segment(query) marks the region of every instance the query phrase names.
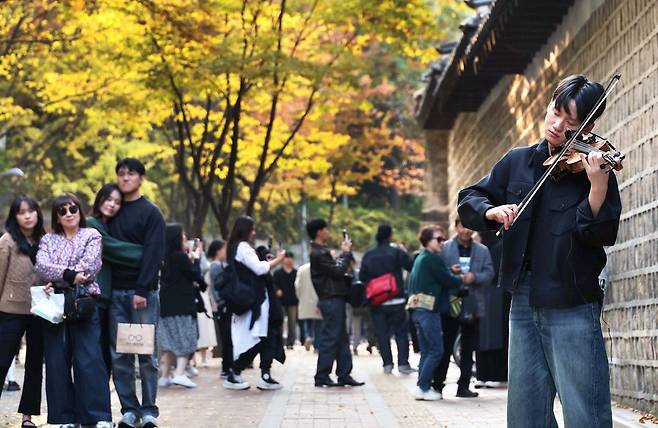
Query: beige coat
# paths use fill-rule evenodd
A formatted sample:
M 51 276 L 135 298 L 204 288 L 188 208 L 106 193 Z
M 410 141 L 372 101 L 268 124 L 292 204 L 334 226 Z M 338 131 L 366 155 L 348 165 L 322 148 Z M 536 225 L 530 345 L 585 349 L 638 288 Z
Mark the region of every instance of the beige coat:
M 313 319 L 323 319 L 317 306 L 318 304 L 318 297 L 314 288 L 311 277 L 310 263 L 307 263 L 299 267 L 295 282 L 296 295 L 299 301 L 298 308 L 298 320 Z
M 31 300 L 30 287 L 37 285 L 37 276 L 33 264 L 28 256 L 19 252 L 16 244 L 9 233 L 5 233 L 0 239 L 0 312 L 15 314 L 30 314 Z

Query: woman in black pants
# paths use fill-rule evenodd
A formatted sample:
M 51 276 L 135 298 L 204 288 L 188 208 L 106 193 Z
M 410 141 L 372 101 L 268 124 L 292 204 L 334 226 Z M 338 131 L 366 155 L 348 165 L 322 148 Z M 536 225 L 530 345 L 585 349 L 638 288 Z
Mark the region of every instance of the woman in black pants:
M 45 233 L 43 225 L 43 216 L 39 206 L 33 198 L 19 195 L 12 203 L 5 225 L 6 232 L 0 239 L 0 379 L 4 380 L 8 370 L 19 349 L 22 336 L 26 334 L 27 349 L 25 367 L 24 384 L 18 411 L 23 414 L 21 427 L 36 427 L 31 421 L 31 415 L 40 415 L 42 378 L 43 341 L 41 320 L 30 313 L 31 300 L 30 287 L 36 285 L 37 277 L 34 267 L 40 239 Z

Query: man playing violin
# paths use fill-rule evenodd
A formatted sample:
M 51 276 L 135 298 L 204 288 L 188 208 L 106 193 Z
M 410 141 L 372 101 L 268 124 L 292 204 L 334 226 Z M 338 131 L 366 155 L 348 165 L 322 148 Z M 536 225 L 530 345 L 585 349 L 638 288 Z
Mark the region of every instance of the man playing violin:
M 598 278 L 606 262 L 604 247 L 615 244 L 621 211 L 621 202 L 616 179 L 600 153 L 581 154 L 584 171 L 563 176 L 558 180 L 547 180 L 519 216 L 519 204 L 546 170 L 542 163 L 566 142 L 565 131 L 578 129 L 605 90 L 599 83 L 591 82 L 583 75 L 572 75 L 559 82 L 546 111 L 544 123 L 544 137 L 538 144 L 510 150 L 493 168 L 489 174 L 475 184 L 460 191 L 458 211 L 464 226 L 476 230 L 494 230 L 503 227 L 503 245 L 499 284 L 512 294 L 509 347 L 508 427 L 557 427 L 552 405 L 557 391 L 562 403 L 565 427 L 612 427 L 612 422 L 607 358 L 600 323 L 603 294 Z M 590 132 L 606 107 L 603 102 L 585 126 L 584 133 Z

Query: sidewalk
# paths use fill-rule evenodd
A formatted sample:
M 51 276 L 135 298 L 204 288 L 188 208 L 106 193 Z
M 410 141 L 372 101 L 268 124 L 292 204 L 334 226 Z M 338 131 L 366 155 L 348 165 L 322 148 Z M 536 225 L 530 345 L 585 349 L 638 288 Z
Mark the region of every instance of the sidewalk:
M 458 369 L 452 365 L 448 374 L 448 384 L 444 390 L 444 400 L 437 402 L 421 402 L 413 400 L 411 393 L 417 377 L 399 375 L 395 369 L 392 375 L 383 375 L 379 355 L 368 355 L 364 349 L 360 349 L 360 355 L 354 358 L 354 378 L 366 381 L 366 386 L 357 388 L 314 388 L 313 377 L 317 355 L 296 346 L 295 351 L 288 351 L 288 360 L 284 366 L 276 363 L 272 375 L 284 385 L 284 389 L 274 392 L 262 392 L 253 387 L 247 391 L 229 391 L 223 388 L 219 376 L 219 360 L 210 360 L 211 368 L 200 369 L 200 376 L 194 379 L 199 387 L 188 390 L 178 387 L 159 389 L 158 402 L 161 411 L 160 424 L 161 428 L 207 428 L 257 426 L 264 428 L 276 427 L 293 428 L 347 427 L 352 428 L 395 427 L 504 428 L 506 423 L 506 389 L 479 389 L 480 397 L 473 399 L 456 398 L 456 381 L 459 375 Z M 0 401 L 0 427 L 19 427 L 20 417 L 15 413 L 21 392 L 4 392 Z M 615 427 L 658 427 L 656 424 L 638 424 L 640 415 L 629 410 L 614 407 Z M 256 384 L 259 373 L 258 368 L 244 372 L 244 376 L 252 385 Z M 118 398 L 113 393 L 112 406 L 115 421 L 120 417 Z M 23 366 L 17 368 L 17 379 L 22 386 Z M 39 426 L 46 426 L 44 415 L 34 419 Z M 417 365 L 418 355 L 412 355 L 412 365 Z M 559 419 L 561 418 L 559 403 L 555 403 Z M 45 402 L 42 411 L 46 411 Z

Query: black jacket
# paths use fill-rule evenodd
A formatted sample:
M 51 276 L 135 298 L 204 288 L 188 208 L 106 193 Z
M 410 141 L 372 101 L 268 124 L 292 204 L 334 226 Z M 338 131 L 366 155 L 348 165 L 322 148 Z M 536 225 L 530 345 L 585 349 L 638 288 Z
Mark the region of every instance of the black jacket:
M 349 290 L 348 284 L 345 279 L 345 275 L 348 270 L 351 258 L 351 253 L 347 252 L 343 252 L 336 260 L 332 257 L 328 247 L 318 245 L 312 241 L 311 246 L 310 262 L 312 282 L 319 299 L 324 299 L 332 297 L 347 297 Z
M 590 184 L 585 172 L 576 174 L 571 174 L 558 181 L 548 180 L 509 231 L 504 232 L 501 262 L 498 280 L 499 284 L 512 293 L 518 285 L 524 264 L 528 264 L 532 274 L 530 305 L 534 307 L 569 307 L 588 302 L 592 302 L 601 298 L 598 276 L 606 263 L 606 257 L 603 247 L 613 245 L 616 239 L 621 211 L 621 202 L 615 174 L 610 172 L 606 198 L 597 216 L 593 216 L 588 200 Z M 511 150 L 494 167 L 490 174 L 475 184 L 459 192 L 458 212 L 464 226 L 474 230 L 496 230 L 501 224 L 484 219 L 487 209 L 504 204 L 519 203 L 528 192 L 544 170 L 541 164 L 548 154 L 546 141 L 539 144 Z
M 196 299 L 196 282 L 203 292 L 206 288 L 206 284 L 201 274 L 200 264 L 198 260 L 193 263 L 185 253 L 181 251 L 171 254 L 164 263 L 160 283 L 160 313 L 162 317 L 185 315 L 196 316 L 197 312 Z
M 361 268 L 359 272 L 359 278 L 366 286 L 370 280 L 388 273 L 395 275 L 398 288 L 401 291 L 399 296 L 404 296 L 402 268 L 410 272 L 414 264 L 412 258 L 404 251 L 396 247 L 392 247 L 388 241 L 369 250 L 365 253 L 361 262 Z

